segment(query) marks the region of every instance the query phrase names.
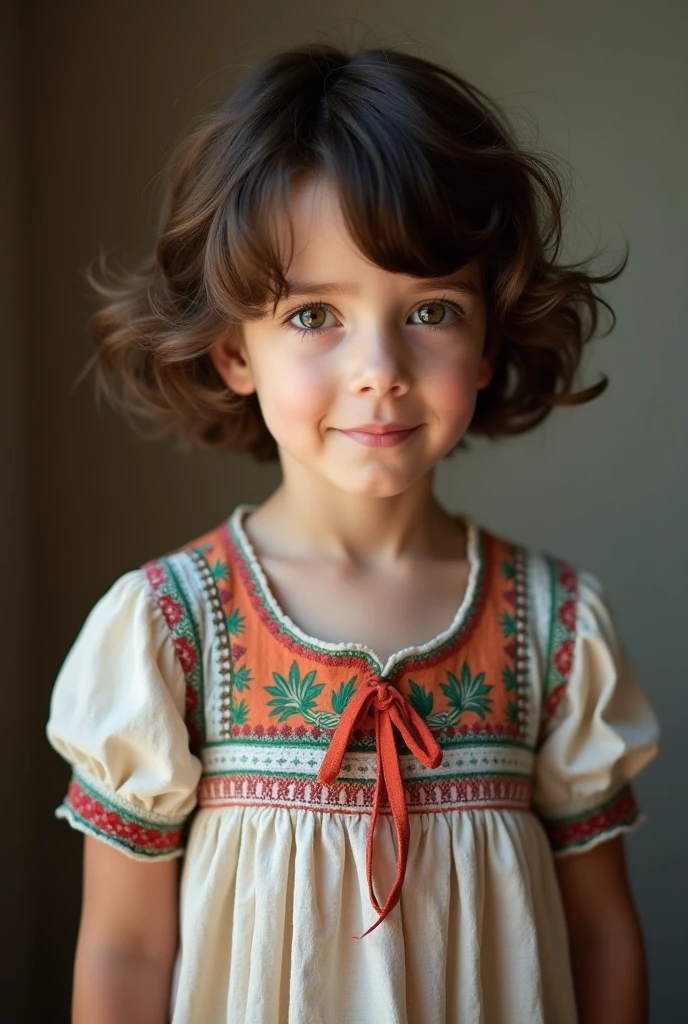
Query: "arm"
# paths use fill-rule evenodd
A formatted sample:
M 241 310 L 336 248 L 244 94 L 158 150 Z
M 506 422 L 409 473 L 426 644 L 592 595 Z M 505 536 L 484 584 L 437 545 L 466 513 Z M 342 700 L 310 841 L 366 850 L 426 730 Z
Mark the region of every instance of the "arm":
M 84 845 L 83 903 L 75 961 L 72 1018 L 73 1024 L 164 1024 L 168 1019 L 171 978 L 177 946 L 178 878 L 178 859 L 147 863 L 135 859 L 87 834 Z
M 622 836 L 598 844 L 587 852 L 554 858 L 567 922 L 576 997 L 581 1024 L 648 1024 L 647 976 L 642 934 L 629 886 Z

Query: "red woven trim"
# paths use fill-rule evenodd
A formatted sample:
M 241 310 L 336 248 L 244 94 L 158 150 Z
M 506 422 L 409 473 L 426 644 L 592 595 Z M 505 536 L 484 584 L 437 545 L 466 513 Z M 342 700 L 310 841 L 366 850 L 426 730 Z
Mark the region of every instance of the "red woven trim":
M 162 826 L 138 817 L 98 798 L 86 789 L 76 778 L 72 778 L 63 804 L 90 830 L 116 842 L 134 852 L 153 856 L 157 854 L 168 853 L 182 848 L 183 831 L 181 825 Z
M 586 844 L 597 837 L 620 826 L 630 826 L 638 819 L 639 811 L 632 788 L 627 783 L 612 800 L 573 818 L 558 822 L 543 821 L 553 852 Z
M 543 707 L 543 737 L 546 726 L 559 705 L 565 694 L 568 680 L 559 684 L 550 693 L 546 695 Z
M 296 807 L 318 811 L 357 813 L 373 811 L 375 782 L 336 782 L 329 785 L 301 776 L 247 775 L 210 776 L 202 778 L 198 790 L 198 806 L 219 806 L 233 804 Z M 526 810 L 530 808 L 531 780 L 523 777 L 491 775 L 428 780 L 405 781 L 404 788 L 409 811 L 421 811 L 481 808 L 487 807 Z
M 201 645 L 190 610 L 187 606 L 181 587 L 167 559 L 157 558 L 144 563 L 141 567 L 149 582 L 155 599 L 161 611 L 171 635 L 174 648 L 185 677 L 185 721 L 189 737 L 190 749 L 197 755 L 203 747 L 205 730 L 204 713 L 202 655 Z
M 538 743 L 542 743 L 548 731 L 550 722 L 565 695 L 573 666 L 577 627 L 578 571 L 562 559 L 547 556 L 552 579 L 552 602 L 550 628 L 550 639 L 543 690 L 543 698 Z

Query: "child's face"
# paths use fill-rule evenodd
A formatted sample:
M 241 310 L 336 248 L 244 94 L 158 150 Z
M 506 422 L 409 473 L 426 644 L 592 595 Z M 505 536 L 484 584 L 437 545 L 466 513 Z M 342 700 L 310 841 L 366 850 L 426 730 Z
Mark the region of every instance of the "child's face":
M 347 493 L 376 498 L 399 494 L 432 470 L 444 454 L 458 444 L 472 418 L 478 390 L 490 382 L 491 361 L 483 351 L 486 325 L 485 297 L 478 263 L 466 265 L 456 277 L 468 286 L 433 284 L 412 277 L 388 272 L 369 263 L 355 247 L 346 230 L 334 192 L 326 184 L 308 183 L 293 193 L 294 257 L 287 275 L 290 282 L 311 282 L 302 295 L 292 293 L 262 320 L 243 323 L 240 337 L 218 341 L 210 353 L 227 386 L 239 394 L 257 393 L 263 417 L 278 446 L 285 474 L 292 459 Z M 416 428 L 404 441 L 392 446 L 370 447 L 341 432 L 375 421 L 396 421 Z M 331 293 L 325 285 L 350 286 L 350 292 Z M 444 297 L 462 308 L 465 318 L 450 306 L 437 302 Z

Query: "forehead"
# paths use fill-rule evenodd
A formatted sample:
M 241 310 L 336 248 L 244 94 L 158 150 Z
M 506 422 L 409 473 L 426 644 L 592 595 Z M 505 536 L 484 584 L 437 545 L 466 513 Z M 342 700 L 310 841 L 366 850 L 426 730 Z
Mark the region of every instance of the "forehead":
M 324 177 L 311 178 L 295 183 L 290 191 L 288 207 L 277 219 L 277 231 L 283 236 L 290 227 L 294 244 L 291 269 L 295 270 L 297 264 L 319 259 L 328 254 L 342 258 L 346 256 L 364 258 L 358 251 L 346 225 L 338 193 L 333 185 Z
M 288 296 L 311 294 L 317 289 L 323 294 L 356 294 L 371 278 L 388 279 L 401 287 L 434 284 L 455 288 L 475 298 L 482 294 L 482 269 L 480 260 L 474 258 L 457 272 L 430 280 L 384 270 L 371 261 L 358 247 L 349 232 L 336 188 L 325 178 L 316 178 L 295 184 L 291 189 L 288 210 L 277 216 L 275 224 L 281 243 L 290 231 L 293 242 L 293 255 L 286 274 L 289 283 Z

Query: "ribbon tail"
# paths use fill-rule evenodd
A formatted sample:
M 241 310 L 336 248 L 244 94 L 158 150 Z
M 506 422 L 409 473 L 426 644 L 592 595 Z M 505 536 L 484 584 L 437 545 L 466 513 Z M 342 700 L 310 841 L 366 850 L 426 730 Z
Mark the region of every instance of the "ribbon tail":
M 364 715 L 367 703 L 373 700 L 375 692 L 366 688 L 362 688 L 350 699 L 341 716 L 319 769 L 317 776 L 318 781 L 331 784 L 338 776 L 342 761 L 348 745 L 349 739 L 358 718 Z
M 376 713 L 375 725 L 376 731 L 376 742 L 377 782 L 370 824 L 368 831 L 366 855 L 366 863 L 369 898 L 375 910 L 380 914 L 382 909 L 374 893 L 372 878 L 372 870 L 375 828 L 379 812 L 379 803 L 386 798 L 386 789 L 384 775 L 384 766 L 382 758 L 382 727 L 380 714 Z
M 378 713 L 376 721 L 378 756 L 378 777 L 381 783 L 380 790 L 387 791 L 394 819 L 397 839 L 397 851 L 396 878 L 382 908 L 374 895 L 372 879 L 372 865 L 374 826 L 378 812 L 379 792 L 376 797 L 371 824 L 368 836 L 367 862 L 368 885 L 371 902 L 380 916 L 377 921 L 364 935 L 381 923 L 394 907 L 398 901 L 404 877 L 410 834 L 410 830 L 403 786 L 394 739 L 392 723 L 387 715 Z
M 390 710 L 391 718 L 409 748 L 421 763 L 430 768 L 437 768 L 443 761 L 443 751 L 427 725 L 410 703 L 403 698 L 403 714 L 400 713 L 400 708 L 394 705 Z M 416 735 L 413 734 L 409 728 L 409 723 L 415 727 Z

